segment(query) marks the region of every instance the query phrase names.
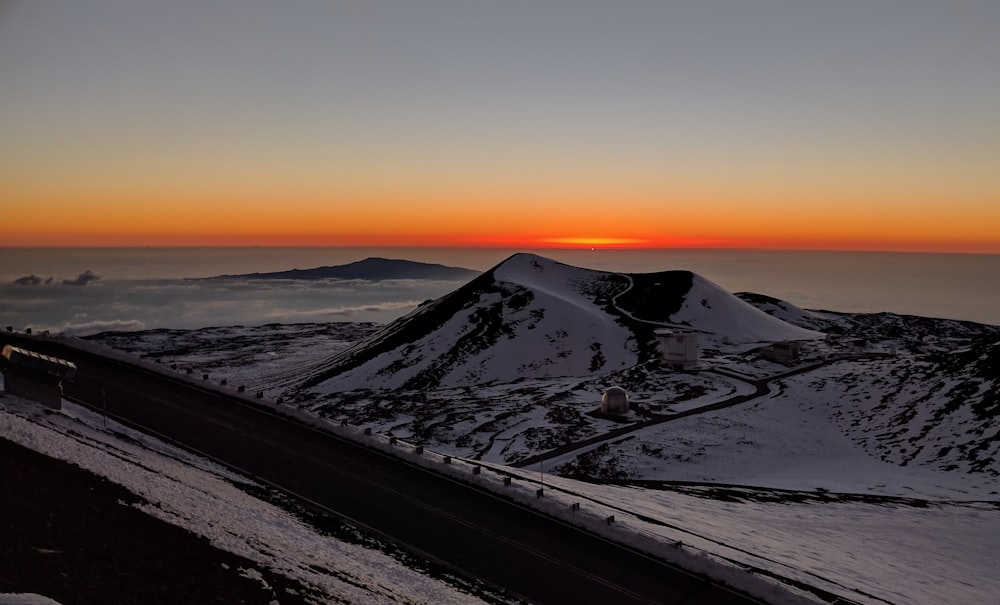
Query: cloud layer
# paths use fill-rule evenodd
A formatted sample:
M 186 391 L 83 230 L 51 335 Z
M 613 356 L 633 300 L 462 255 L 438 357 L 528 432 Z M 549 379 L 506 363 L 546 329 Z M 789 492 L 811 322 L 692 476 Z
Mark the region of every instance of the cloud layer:
M 216 326 L 314 322 L 363 321 L 386 323 L 412 310 L 423 301 L 436 298 L 458 287 L 458 282 L 407 280 L 378 282 L 322 280 L 305 282 L 294 280 L 251 281 L 247 280 L 125 280 L 101 279 L 95 272 L 85 271 L 76 278 L 60 280 L 31 275 L 0 285 L 0 297 L 9 302 L 0 309 L 0 324 L 22 330 L 26 328 L 81 336 L 106 331 L 129 331 L 158 328 L 198 328 Z

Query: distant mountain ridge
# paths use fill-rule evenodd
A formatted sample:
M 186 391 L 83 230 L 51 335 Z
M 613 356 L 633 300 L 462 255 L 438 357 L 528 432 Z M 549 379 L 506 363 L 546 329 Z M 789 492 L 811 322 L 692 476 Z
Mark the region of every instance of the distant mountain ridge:
M 620 274 L 575 267 L 523 252 L 513 256 L 449 294 L 421 306 L 368 339 L 333 357 L 324 369 L 307 378 L 301 388 L 329 392 L 364 388 L 387 389 L 423 389 L 561 376 L 579 376 L 621 370 L 654 358 L 659 354 L 654 329 L 664 327 L 688 328 L 744 342 L 818 338 L 821 334 L 774 318 L 732 295 L 710 281 L 688 271 L 669 271 L 645 274 Z
M 456 281 L 462 281 L 474 278 L 479 272 L 470 269 L 398 259 L 389 259 L 377 257 L 371 257 L 344 265 L 319 267 L 308 269 L 294 269 L 276 272 L 216 276 L 206 279 L 280 279 L 311 280 L 326 279 L 378 281 L 400 279 L 410 279 Z

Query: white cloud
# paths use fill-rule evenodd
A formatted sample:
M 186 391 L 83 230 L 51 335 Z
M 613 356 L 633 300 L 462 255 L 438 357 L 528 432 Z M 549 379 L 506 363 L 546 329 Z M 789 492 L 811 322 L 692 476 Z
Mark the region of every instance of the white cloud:
M 139 320 L 134 319 L 128 320 L 115 319 L 111 320 L 96 320 L 84 323 L 67 323 L 53 331 L 65 333 L 70 335 L 81 336 L 89 335 L 107 331 L 136 331 L 146 329 L 146 324 Z
M 395 282 L 278 281 L 267 280 L 227 282 L 184 280 L 132 280 L 102 279 L 85 287 L 28 287 L 0 283 L 0 298 L 6 302 L 0 310 L 0 325 L 85 335 L 105 330 L 133 330 L 159 328 L 196 328 L 231 325 L 258 325 L 262 323 L 348 321 L 387 323 L 410 311 L 425 300 L 436 298 L 454 289 L 455 283 L 406 280 Z
M 390 301 L 372 304 L 348 306 L 329 307 L 299 310 L 291 309 L 276 309 L 263 314 L 264 318 L 270 320 L 307 321 L 327 319 L 331 316 L 350 317 L 363 313 L 384 313 L 412 309 L 419 305 L 421 301 L 411 300 L 407 301 Z

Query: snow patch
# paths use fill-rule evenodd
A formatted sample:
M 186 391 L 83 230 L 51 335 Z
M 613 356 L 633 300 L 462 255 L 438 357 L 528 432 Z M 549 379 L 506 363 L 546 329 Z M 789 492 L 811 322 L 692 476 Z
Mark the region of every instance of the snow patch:
M 696 329 L 724 336 L 735 342 L 764 342 L 790 340 L 807 340 L 825 337 L 822 333 L 798 327 L 770 315 L 748 304 L 709 280 L 698 275 L 694 275 L 692 286 L 681 309 L 670 318 L 672 322 L 687 324 Z

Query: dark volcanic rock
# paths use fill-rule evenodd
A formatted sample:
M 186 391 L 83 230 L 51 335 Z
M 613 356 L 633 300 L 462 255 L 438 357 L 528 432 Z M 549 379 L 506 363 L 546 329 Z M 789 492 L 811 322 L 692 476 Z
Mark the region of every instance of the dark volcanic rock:
M 338 266 L 326 266 L 308 269 L 295 269 L 277 272 L 217 276 L 209 279 L 285 279 L 308 280 L 328 279 L 377 281 L 401 279 L 460 281 L 474 278 L 479 273 L 469 269 L 404 260 L 371 257 L 360 261 Z

